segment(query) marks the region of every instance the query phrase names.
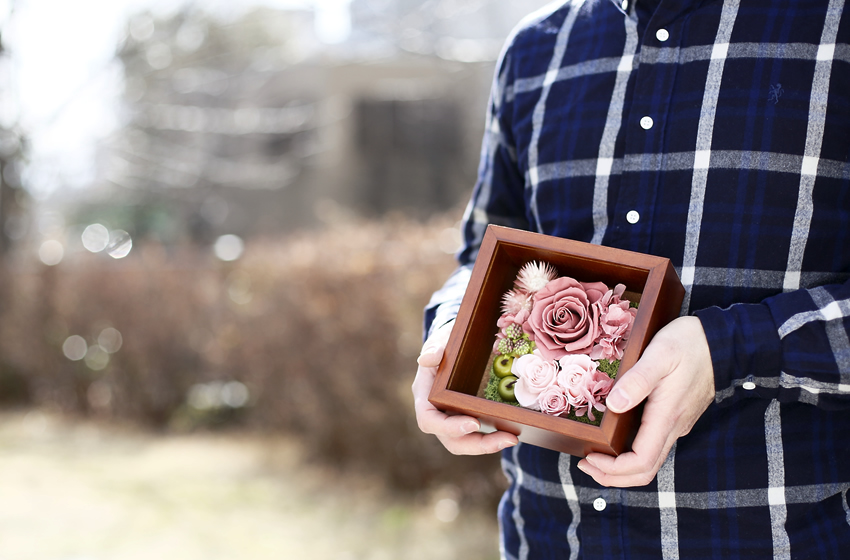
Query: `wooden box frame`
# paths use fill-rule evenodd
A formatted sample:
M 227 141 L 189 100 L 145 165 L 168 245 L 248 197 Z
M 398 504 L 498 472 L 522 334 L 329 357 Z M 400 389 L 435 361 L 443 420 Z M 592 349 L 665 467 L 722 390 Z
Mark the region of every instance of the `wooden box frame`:
M 581 457 L 593 452 L 617 455 L 629 449 L 639 425 L 641 406 L 621 415 L 607 410 L 599 427 L 477 397 L 487 371 L 500 313 L 502 295 L 511 288 L 520 268 L 529 261 L 538 260 L 550 263 L 562 274 L 584 282 L 601 281 L 611 286 L 621 283 L 626 285 L 627 291 L 640 294 L 640 303 L 631 334 L 618 373 L 626 371 L 635 363 L 655 333 L 664 325 L 679 315 L 684 289 L 670 261 L 664 258 L 548 236 L 504 227 L 489 225 L 487 230 L 429 398 L 436 407 L 451 414 L 464 414 L 479 418 L 483 431 L 501 430 L 515 434 L 520 441 Z

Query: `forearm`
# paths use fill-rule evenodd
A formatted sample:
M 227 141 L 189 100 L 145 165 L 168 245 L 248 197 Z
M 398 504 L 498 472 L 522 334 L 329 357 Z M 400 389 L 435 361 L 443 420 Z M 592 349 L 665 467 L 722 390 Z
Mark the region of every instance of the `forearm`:
M 784 402 L 805 402 L 827 409 L 850 408 L 850 294 L 850 282 L 779 294 L 756 304 L 739 304 L 726 309 L 708 308 L 695 313 L 702 322 L 710 348 L 715 375 L 716 403 L 727 406 L 743 398 L 774 398 Z

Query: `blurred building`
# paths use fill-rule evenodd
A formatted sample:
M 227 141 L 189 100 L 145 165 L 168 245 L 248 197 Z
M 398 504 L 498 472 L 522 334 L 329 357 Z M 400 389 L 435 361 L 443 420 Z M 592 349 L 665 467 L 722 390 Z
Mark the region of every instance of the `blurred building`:
M 511 27 L 541 1 L 444 0 L 421 3 L 411 0 L 351 0 L 351 36 L 339 45 L 322 45 L 315 36 L 312 11 L 259 9 L 235 21 L 219 21 L 201 11 L 189 10 L 163 21 L 142 13 L 129 22 L 126 38 L 117 53 L 124 71 L 124 126 L 102 146 L 99 183 L 88 200 L 79 202 L 75 218 L 80 221 L 110 221 L 138 236 L 155 236 L 167 242 L 185 238 L 204 243 L 223 232 L 247 236 L 282 232 L 338 218 L 341 209 L 372 217 L 396 210 L 421 217 L 458 206 L 468 194 L 474 181 L 488 91 L 496 57 Z

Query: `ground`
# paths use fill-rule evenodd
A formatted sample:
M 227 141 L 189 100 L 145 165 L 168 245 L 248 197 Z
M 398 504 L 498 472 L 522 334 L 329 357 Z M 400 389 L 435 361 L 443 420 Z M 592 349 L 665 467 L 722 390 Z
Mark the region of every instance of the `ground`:
M 498 558 L 495 513 L 459 509 L 449 487 L 413 501 L 389 495 L 379 482 L 352 475 L 342 476 L 303 462 L 296 442 L 241 434 L 158 435 L 102 423 L 74 421 L 37 410 L 0 413 L 0 560 L 215 560 L 219 559 L 400 560 L 435 559 L 491 560 Z

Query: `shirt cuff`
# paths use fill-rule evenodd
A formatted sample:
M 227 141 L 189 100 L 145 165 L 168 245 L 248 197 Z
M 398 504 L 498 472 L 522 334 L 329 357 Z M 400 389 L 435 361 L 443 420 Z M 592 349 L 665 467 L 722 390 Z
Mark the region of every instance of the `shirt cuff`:
M 472 265 L 465 265 L 456 269 L 441 289 L 434 293 L 429 303 L 424 310 L 424 318 L 423 341 L 427 339 L 436 329 L 456 318 L 458 312 L 471 275 Z
M 763 304 L 737 304 L 728 308 L 710 307 L 693 313 L 700 319 L 709 345 L 714 373 L 717 403 L 726 406 L 746 397 L 775 398 L 778 392 L 778 382 L 782 367 L 782 351 L 776 323 L 768 307 Z

